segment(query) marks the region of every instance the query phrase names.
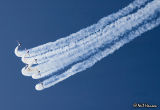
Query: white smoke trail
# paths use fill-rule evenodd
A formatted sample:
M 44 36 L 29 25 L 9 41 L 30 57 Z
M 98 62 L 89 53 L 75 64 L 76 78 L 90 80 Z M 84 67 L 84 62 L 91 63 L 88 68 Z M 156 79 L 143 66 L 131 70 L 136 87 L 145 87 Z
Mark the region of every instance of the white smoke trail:
M 89 42 L 82 45 L 75 44 L 78 45 L 76 49 L 75 50 L 71 50 L 67 52 L 64 54 L 58 56 L 55 58 L 53 57 L 51 58 L 54 59 L 49 62 L 39 65 L 38 65 L 33 68 L 36 68 L 42 72 L 39 74 L 34 74 L 32 77 L 36 79 L 39 78 L 41 78 L 59 70 L 62 69 L 67 66 L 70 65 L 75 62 L 82 60 L 98 51 L 98 48 L 102 47 L 102 46 L 114 41 L 122 36 L 128 31 L 144 22 L 145 21 L 151 19 L 154 14 L 155 16 L 155 12 L 159 6 L 159 5 L 155 4 L 154 8 L 150 8 L 152 5 L 160 2 L 154 2 L 150 3 L 145 7 L 139 10 L 135 13 L 129 15 L 120 19 L 113 23 L 109 25 L 101 32 L 100 36 L 96 34 L 91 36 L 85 39 Z M 121 28 L 122 27 L 124 28 Z
M 104 26 L 108 24 L 112 21 L 116 21 L 114 20 L 118 19 L 123 16 L 128 14 L 129 13 L 145 4 L 145 3 L 149 1 L 150 0 L 135 0 L 134 2 L 129 5 L 125 8 L 124 8 L 118 12 L 114 14 L 111 14 L 111 15 L 100 20 L 98 24 L 95 24 L 91 26 L 86 29 L 84 29 L 78 32 L 78 34 L 73 34 L 70 36 L 65 39 L 70 39 L 72 38 L 74 40 L 71 40 L 72 42 L 78 40 L 80 35 L 82 37 L 88 35 L 88 33 L 95 33 L 93 39 L 96 39 L 96 36 L 98 36 L 99 32 L 97 32 L 98 30 L 102 30 Z M 89 42 L 90 38 L 89 40 L 85 39 L 86 40 L 79 40 L 79 42 L 72 43 L 69 44 L 70 45 L 63 48 L 57 46 L 59 49 L 49 52 L 44 55 L 41 55 L 33 58 L 28 56 L 29 57 L 24 57 L 25 55 L 21 53 L 25 52 L 18 51 L 18 46 L 15 50 L 16 55 L 20 56 L 22 57 L 22 61 L 27 64 L 35 64 L 34 59 L 38 59 L 38 63 L 46 62 L 52 59 L 59 59 L 56 57 L 59 57 L 61 61 L 63 61 L 61 57 L 58 56 L 63 55 L 64 51 L 65 51 L 65 55 L 67 55 L 67 50 L 76 49 L 79 47 L 79 48 L 87 42 L 84 41 L 88 41 Z M 46 44 L 39 47 L 35 47 L 37 48 L 41 48 L 37 50 L 39 50 L 43 48 L 50 48 L 45 46 L 48 45 Z M 23 74 L 28 76 L 33 75 L 30 73 L 27 75 L 23 67 L 22 72 Z M 55 71 L 59 68 L 55 68 L 56 66 L 61 67 L 57 65 L 59 63 L 55 63 L 57 64 L 51 67 L 56 69 Z M 44 67 L 41 64 L 39 68 Z M 36 49 L 34 48 L 35 49 L 30 49 L 29 52 L 32 50 Z M 58 40 L 55 42 L 60 41 L 62 42 L 61 40 Z M 54 72 L 54 69 L 52 69 L 52 72 Z M 55 62 L 60 62 L 56 60 Z M 74 38 L 72 35 L 75 35 Z M 75 46 L 75 43 L 76 43 L 77 46 Z M 51 43 L 47 44 L 50 45 Z M 63 40 L 65 38 L 61 39 Z M 64 44 L 66 45 L 68 45 L 68 44 Z M 31 52 L 30 55 L 31 57 Z M 57 55 L 54 54 L 56 53 Z M 64 42 L 64 43 L 66 42 L 62 41 Z M 66 43 L 68 43 L 67 41 Z M 63 43 L 62 45 L 64 45 Z M 71 52 L 70 50 L 69 52 Z M 42 71 L 41 73 L 43 73 Z M 96 32 L 95 30 L 96 29 Z M 62 52 L 63 50 L 63 53 Z
M 62 81 L 71 76 L 77 73 L 85 70 L 90 67 L 92 67 L 95 63 L 108 55 L 112 53 L 116 50 L 123 46 L 125 44 L 129 42 L 138 36 L 139 36 L 145 32 L 152 29 L 153 28 L 154 28 L 160 24 L 160 18 L 156 19 L 158 20 L 153 21 L 150 23 L 148 23 L 140 27 L 135 31 L 130 33 L 127 37 L 126 39 L 122 39 L 122 40 L 114 44 L 111 48 L 107 48 L 105 51 L 101 51 L 87 60 L 86 60 L 82 62 L 78 63 L 71 67 L 72 68 L 68 70 L 62 74 L 58 75 L 55 75 L 40 83 L 35 86 L 36 90 L 42 90 L 46 88 L 48 88 L 56 84 L 61 81 Z
M 62 38 L 54 42 L 51 42 L 28 50 L 30 51 L 29 56 L 26 56 L 26 51 L 19 51 L 17 46 L 14 53 L 18 56 L 22 57 L 22 61 L 27 64 L 30 64 L 22 69 L 22 74 L 28 76 L 32 76 L 32 78 L 37 79 L 42 78 L 49 75 L 54 75 L 35 86 L 38 91 L 52 86 L 76 73 L 83 71 L 88 68 L 94 65 L 95 63 L 113 52 L 136 37 L 149 30 L 159 25 L 160 23 L 159 13 L 160 9 L 160 0 L 135 0 L 133 3 L 114 14 L 112 14 L 107 17 L 101 19 L 98 23 L 91 26 L 76 33 L 72 34 L 68 37 Z M 36 63 L 36 58 L 38 65 L 32 65 Z M 58 72 L 63 70 L 63 71 L 60 75 Z
M 147 2 L 151 0 L 135 0 L 134 2 L 130 4 L 126 7 L 116 13 L 110 15 L 101 19 L 98 23 L 84 29 L 83 29 L 76 33 L 70 35 L 70 36 L 63 38 L 60 39 L 54 42 L 51 42 L 34 48 L 30 49 L 29 48 L 30 53 L 30 57 L 35 56 L 35 59 L 38 54 L 40 58 L 43 57 L 43 59 L 45 59 L 45 55 L 44 57 L 41 55 L 48 52 L 48 54 L 52 55 L 57 53 L 59 52 L 66 51 L 68 47 L 66 46 L 71 46 L 72 48 L 72 42 L 78 42 L 91 35 L 96 33 L 97 32 L 101 30 L 108 24 L 109 24 L 114 21 L 132 12 L 136 10 L 140 7 L 144 5 Z M 16 49 L 15 53 L 17 56 L 22 57 L 25 52 L 26 51 L 18 51 L 18 49 Z M 46 56 L 48 56 L 47 54 Z

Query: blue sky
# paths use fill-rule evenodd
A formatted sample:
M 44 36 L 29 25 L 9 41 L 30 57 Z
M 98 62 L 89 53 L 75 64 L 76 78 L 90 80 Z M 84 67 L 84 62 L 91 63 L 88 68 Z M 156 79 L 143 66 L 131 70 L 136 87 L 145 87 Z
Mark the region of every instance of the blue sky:
M 27 0 L 0 0 L 0 45 L 1 49 L 0 60 L 1 72 L 0 82 L 1 86 L 0 93 L 0 110 L 49 110 L 98 110 L 96 109 L 105 110 L 125 110 L 132 109 L 132 104 L 136 102 L 143 103 L 156 104 L 160 104 L 160 90 L 159 86 L 160 82 L 159 78 L 160 76 L 160 71 L 159 67 L 160 63 L 160 44 L 159 42 L 160 26 L 144 34 L 128 44 L 124 46 L 113 54 L 105 58 L 89 69 L 83 72 L 81 72 L 73 76 L 51 88 L 38 92 L 34 89 L 34 85 L 40 81 L 33 80 L 30 78 L 22 76 L 21 69 L 24 65 L 14 54 L 14 49 L 17 45 L 16 40 L 20 40 L 23 44 L 23 48 L 30 48 L 45 43 L 59 39 L 97 22 L 101 18 L 114 12 L 129 4 L 132 0 L 68 0 Z

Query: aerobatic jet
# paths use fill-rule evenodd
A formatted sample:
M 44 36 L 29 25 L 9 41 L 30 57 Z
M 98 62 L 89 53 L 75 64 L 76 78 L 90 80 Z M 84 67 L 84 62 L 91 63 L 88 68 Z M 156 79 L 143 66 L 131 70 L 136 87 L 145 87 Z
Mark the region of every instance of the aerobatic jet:
M 34 59 L 36 64 L 38 64 L 37 61 L 37 59 Z
M 21 47 L 21 43 L 18 41 L 17 40 L 18 46 L 19 47 Z

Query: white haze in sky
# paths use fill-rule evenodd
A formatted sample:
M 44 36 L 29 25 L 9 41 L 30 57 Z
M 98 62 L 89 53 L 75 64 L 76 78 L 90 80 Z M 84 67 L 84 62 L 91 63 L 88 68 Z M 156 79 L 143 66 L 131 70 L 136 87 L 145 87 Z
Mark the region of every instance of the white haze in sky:
M 119 11 L 101 19 L 97 23 L 90 26 L 68 36 L 57 40 L 54 42 L 50 42 L 27 50 L 19 50 L 19 46 L 16 47 L 15 52 L 17 56 L 22 58 L 22 62 L 28 65 L 22 69 L 22 74 L 25 76 L 30 76 L 34 79 L 46 78 L 45 80 L 39 83 L 35 86 L 36 90 L 42 90 L 46 88 L 50 87 L 77 73 L 85 70 L 93 66 L 94 64 L 110 54 L 135 38 L 139 36 L 145 32 L 150 30 L 154 28 L 160 24 L 160 0 L 135 0 L 126 7 L 120 10 Z

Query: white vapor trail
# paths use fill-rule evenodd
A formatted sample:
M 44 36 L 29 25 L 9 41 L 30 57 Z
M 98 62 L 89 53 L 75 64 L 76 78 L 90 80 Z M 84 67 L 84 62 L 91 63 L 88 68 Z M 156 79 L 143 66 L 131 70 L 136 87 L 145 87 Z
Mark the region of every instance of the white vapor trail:
M 128 36 L 129 38 L 121 40 L 120 42 L 115 43 L 115 45 L 114 45 L 110 48 L 106 49 L 105 51 L 101 51 L 95 55 L 88 59 L 82 62 L 78 63 L 73 66 L 68 70 L 62 74 L 55 76 L 53 76 L 49 78 L 48 79 L 43 81 L 43 88 L 47 88 L 52 86 L 65 79 L 77 73 L 85 70 L 90 67 L 92 67 L 95 63 L 108 55 L 112 53 L 116 50 L 118 49 L 126 43 L 130 42 L 131 40 L 145 32 L 149 30 L 150 30 L 156 26 L 158 26 L 160 23 L 160 18 L 157 19 L 157 20 L 150 23 L 148 23 L 145 25 L 141 27 L 137 30 L 133 32 Z M 41 83 L 40 83 L 36 85 L 37 89 L 41 86 Z
M 45 53 L 50 52 L 49 54 L 55 54 L 60 51 L 61 52 L 62 50 L 66 50 L 66 46 L 70 46 L 72 42 L 77 42 L 89 36 L 98 32 L 104 28 L 107 24 L 109 24 L 114 21 L 136 10 L 140 7 L 142 6 L 150 0 L 135 0 L 134 2 L 130 4 L 126 7 L 116 13 L 114 13 L 108 16 L 103 18 L 96 24 L 90 26 L 84 29 L 83 29 L 76 33 L 74 33 L 67 37 L 63 38 L 60 39 L 54 42 L 52 42 L 39 46 L 36 47 L 31 49 L 27 49 L 30 51 L 30 56 L 37 56 Z M 15 48 L 15 54 L 20 57 L 22 57 L 25 53 L 25 51 L 18 51 L 18 46 L 16 50 Z M 38 56 L 41 57 L 43 56 Z
M 139 36 L 145 32 L 154 28 L 160 24 L 160 0 L 135 0 L 126 7 L 116 13 L 112 14 L 107 17 L 102 18 L 98 23 L 84 29 L 83 29 L 76 33 L 72 34 L 68 37 L 62 38 L 54 42 L 50 42 L 46 44 L 38 46 L 34 48 L 28 49 L 28 54 L 25 50 L 20 51 L 18 45 L 15 50 L 15 54 L 19 57 L 22 57 L 22 61 L 28 65 L 22 69 L 22 74 L 26 76 L 32 76 L 33 79 L 38 79 L 43 78 L 47 76 L 51 76 L 35 86 L 36 90 L 42 90 L 46 88 L 50 87 L 67 78 L 79 72 L 83 71 L 92 66 L 98 61 L 112 53 L 118 49 L 138 36 Z

